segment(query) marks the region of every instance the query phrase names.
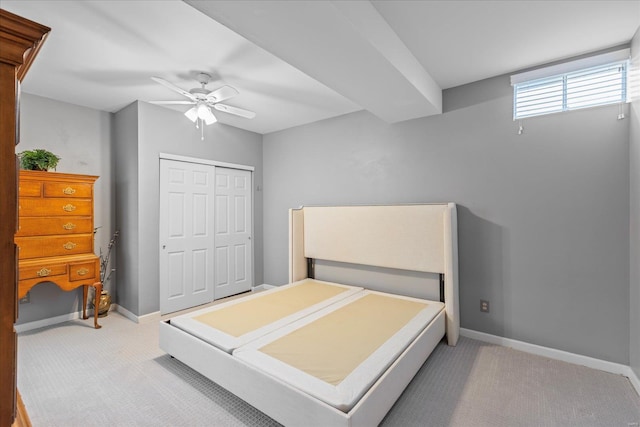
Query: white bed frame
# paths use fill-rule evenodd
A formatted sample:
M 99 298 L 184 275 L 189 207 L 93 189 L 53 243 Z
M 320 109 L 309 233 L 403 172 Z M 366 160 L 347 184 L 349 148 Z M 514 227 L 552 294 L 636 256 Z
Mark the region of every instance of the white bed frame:
M 459 334 L 457 258 L 457 217 L 455 203 L 381 206 L 306 207 L 289 211 L 289 277 L 291 282 L 309 277 L 309 259 L 318 259 L 443 274 L 444 278 L 444 298 L 445 308 L 401 355 L 347 414 L 290 386 L 282 381 L 250 366 L 229 354 L 171 325 L 170 321 L 160 322 L 160 348 L 284 425 L 353 426 L 371 426 L 379 424 L 436 346 L 446 333 L 449 345 L 455 345 Z

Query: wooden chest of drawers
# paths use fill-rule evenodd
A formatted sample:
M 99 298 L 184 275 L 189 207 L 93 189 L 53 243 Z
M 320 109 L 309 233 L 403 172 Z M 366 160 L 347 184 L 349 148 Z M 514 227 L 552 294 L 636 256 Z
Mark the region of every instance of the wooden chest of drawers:
M 96 308 L 101 291 L 99 258 L 94 254 L 93 221 L 93 185 L 97 176 L 21 170 L 19 177 L 19 222 L 18 231 L 15 236 L 15 242 L 19 249 L 19 298 L 24 297 L 32 287 L 42 282 L 53 282 L 66 292 L 83 285 L 83 318 L 87 319 L 86 304 L 88 285 L 96 288 Z M 97 314 L 97 308 L 94 312 L 94 326 L 98 329 Z

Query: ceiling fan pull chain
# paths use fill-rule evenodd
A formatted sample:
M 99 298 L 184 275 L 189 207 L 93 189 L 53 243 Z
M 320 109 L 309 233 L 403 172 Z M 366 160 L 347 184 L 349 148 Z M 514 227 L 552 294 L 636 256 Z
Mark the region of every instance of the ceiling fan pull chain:
M 201 132 L 201 141 L 205 140 L 204 139 L 204 126 L 200 126 Z

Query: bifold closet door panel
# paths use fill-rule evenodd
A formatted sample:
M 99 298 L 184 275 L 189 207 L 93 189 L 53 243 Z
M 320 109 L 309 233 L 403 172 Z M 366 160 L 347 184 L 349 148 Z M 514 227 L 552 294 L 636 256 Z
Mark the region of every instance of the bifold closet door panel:
M 213 301 L 214 265 L 214 185 L 215 179 L 214 166 L 165 159 L 161 159 L 160 176 L 160 308 L 162 315 Z

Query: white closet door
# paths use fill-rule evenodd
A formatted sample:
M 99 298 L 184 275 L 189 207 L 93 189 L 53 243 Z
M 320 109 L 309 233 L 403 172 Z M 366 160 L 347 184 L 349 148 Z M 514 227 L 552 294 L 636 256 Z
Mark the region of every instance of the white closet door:
M 214 166 L 163 159 L 160 159 L 160 312 L 165 314 L 211 302 L 214 295 L 214 188 L 215 170 Z
M 215 202 L 215 288 L 214 293 L 215 299 L 221 298 L 250 290 L 253 282 L 252 273 L 252 176 L 250 171 L 216 167 Z

